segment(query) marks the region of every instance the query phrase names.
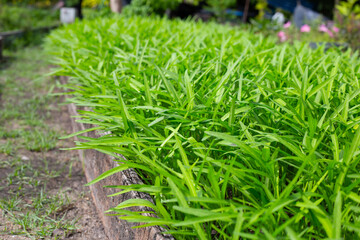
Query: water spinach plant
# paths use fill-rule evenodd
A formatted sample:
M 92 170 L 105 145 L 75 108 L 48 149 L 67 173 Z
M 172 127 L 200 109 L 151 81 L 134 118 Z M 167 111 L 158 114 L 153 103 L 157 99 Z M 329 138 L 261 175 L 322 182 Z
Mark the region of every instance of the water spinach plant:
M 144 185 L 110 186 L 119 189 L 119 194 L 131 191 L 147 192 L 153 197 L 153 202 L 141 199 L 124 201 L 111 210 L 127 221 L 138 222 L 145 226 L 160 225 L 178 239 L 360 239 L 360 176 L 359 172 L 360 116 L 360 63 L 358 53 L 333 49 L 326 52 L 321 47 L 314 51 L 301 43 L 278 45 L 276 40 L 224 25 L 155 18 L 116 18 L 100 19 L 78 23 L 54 31 L 48 39 L 49 50 L 56 56 L 56 63 L 61 67 L 55 74 L 70 76 L 68 87 L 71 91 L 72 103 L 92 109 L 81 113 L 81 122 L 95 124 L 97 130 L 108 134 L 96 139 L 83 137 L 77 144 L 78 149 L 95 149 L 113 156 L 122 164 L 92 181 L 97 182 L 116 172 L 131 168 L 135 169 L 144 181 Z M 132 212 L 127 208 L 140 205 L 150 207 L 158 217 L 145 216 L 138 212 Z

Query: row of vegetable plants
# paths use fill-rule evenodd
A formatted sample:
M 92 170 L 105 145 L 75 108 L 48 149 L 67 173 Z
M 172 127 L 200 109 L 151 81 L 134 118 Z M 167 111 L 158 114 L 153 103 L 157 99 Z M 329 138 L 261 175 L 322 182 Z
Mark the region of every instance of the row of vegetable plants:
M 106 135 L 95 139 L 81 136 L 75 149 L 94 149 L 115 157 L 120 165 L 101 175 L 91 183 L 98 182 L 112 174 L 130 168 L 135 169 L 144 182 L 144 185 L 108 186 L 119 190 L 118 195 L 134 190 L 152 195 L 153 202 L 142 199 L 132 199 L 121 203 L 109 212 L 131 222 L 140 222 L 142 226 L 161 225 L 177 239 L 353 239 L 360 238 L 360 176 L 359 172 L 360 116 L 360 68 L 358 52 L 331 49 L 325 52 L 323 47 L 311 51 L 305 43 L 279 44 L 275 38 L 265 38 L 237 28 L 213 23 L 135 17 L 127 18 L 116 16 L 112 18 L 80 22 L 55 30 L 47 40 L 48 51 L 56 56 L 55 63 L 61 67 L 53 74 L 69 76 L 68 88 L 72 97 L 70 102 L 92 109 L 81 111 L 81 122 L 96 126 L 85 131 L 100 131 Z M 130 211 L 128 207 L 141 206 L 150 207 L 158 217 Z

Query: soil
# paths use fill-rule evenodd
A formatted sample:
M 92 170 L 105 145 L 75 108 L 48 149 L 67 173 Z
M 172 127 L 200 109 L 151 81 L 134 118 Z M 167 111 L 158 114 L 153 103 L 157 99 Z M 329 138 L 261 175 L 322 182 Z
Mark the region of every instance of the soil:
M 59 140 L 55 148 L 48 151 L 38 152 L 30 151 L 20 147 L 16 152 L 16 156 L 20 158 L 25 163 L 30 163 L 34 169 L 44 168 L 44 159 L 46 159 L 49 172 L 59 173 L 51 177 L 45 176 L 41 184 L 37 187 L 33 187 L 29 184 L 24 185 L 24 189 L 21 191 L 25 193 L 22 199 L 31 203 L 31 196 L 38 194 L 42 189 L 46 189 L 46 194 L 52 196 L 61 193 L 65 194 L 69 198 L 69 202 L 56 211 L 54 219 L 64 218 L 66 220 L 72 220 L 77 219 L 76 228 L 68 233 L 64 235 L 64 229 L 55 229 L 50 237 L 44 239 L 68 239 L 89 240 L 108 239 L 105 234 L 102 224 L 99 218 L 88 187 L 84 186 L 87 182 L 83 171 L 82 164 L 79 159 L 76 151 L 65 151 L 60 149 L 74 146 L 72 140 Z M 61 104 L 65 101 L 63 97 L 54 97 L 51 101 L 46 109 L 40 109 L 39 115 L 46 115 L 45 122 L 50 128 L 55 130 L 63 135 L 72 133 L 70 118 L 66 105 Z M 10 234 L 20 230 L 20 225 L 12 222 L 6 217 L 6 213 L 0 209 L 0 240 L 21 240 L 34 239 L 24 236 Z M 12 189 L 19 186 L 13 185 L 6 186 L 4 182 L 8 175 L 14 171 L 13 166 L 3 167 L 0 166 L 0 200 L 10 198 L 12 193 L 18 189 Z M 0 153 L 0 163 L 8 161 L 14 156 Z M 15 129 L 19 127 L 14 120 L 13 124 L 6 123 L 7 128 Z M 14 81 L 21 81 L 25 84 L 32 79 L 21 78 Z M 0 138 L 0 146 L 4 141 Z M 34 173 L 30 172 L 26 173 L 30 175 Z M 33 71 L 40 71 L 38 68 Z M 17 141 L 15 138 L 10 141 Z M 24 97 L 28 97 L 26 93 Z
M 103 226 L 99 218 L 88 187 L 84 185 L 87 183 L 82 166 L 82 164 L 78 159 L 77 151 L 70 151 L 55 149 L 47 153 L 50 158 L 54 160 L 54 162 L 59 162 L 58 159 L 62 159 L 62 163 L 57 165 L 58 168 L 62 168 L 69 165 L 67 164 L 73 159 L 77 159 L 72 166 L 72 175 L 70 179 L 67 175 L 58 177 L 48 185 L 48 189 L 52 189 L 49 191 L 55 193 L 65 186 L 69 189 L 68 195 L 74 202 L 68 209 L 64 209 L 67 213 L 65 218 L 70 219 L 79 218 L 78 225 L 79 227 L 76 232 L 64 239 L 93 240 L 108 239 L 105 234 Z M 47 123 L 53 127 L 53 128 L 66 131 L 66 135 L 72 133 L 70 117 L 66 106 L 62 105 L 60 111 L 54 110 L 52 112 L 52 119 Z M 75 146 L 72 140 L 62 140 L 60 148 L 66 148 Z M 85 192 L 85 195 L 82 197 L 77 194 Z M 64 101 L 63 97 L 62 99 L 60 103 Z M 60 109 L 55 106 L 54 109 Z
M 21 156 L 28 161 L 35 167 L 43 165 L 44 156 L 49 162 L 49 171 L 61 171 L 61 174 L 57 177 L 49 179 L 46 185 L 47 194 L 52 195 L 56 194 L 60 192 L 65 192 L 69 198 L 71 203 L 58 213 L 60 217 L 64 216 L 67 220 L 79 219 L 76 225 L 77 229 L 68 236 L 59 239 L 95 240 L 102 239 L 108 239 L 105 234 L 102 224 L 97 215 L 96 208 L 92 201 L 91 193 L 89 192 L 89 188 L 85 186 L 86 181 L 81 162 L 76 160 L 72 165 L 72 172 L 70 178 L 68 171 L 62 170 L 69 168 L 69 163 L 74 159 L 78 160 L 77 152 L 60 150 L 60 148 L 72 147 L 71 141 L 67 141 L 61 140 L 56 148 L 44 153 L 33 152 L 22 149 Z M 71 132 L 71 127 L 70 118 L 66 106 L 62 106 L 59 110 L 52 111 L 53 117 L 49 118 L 48 123 L 59 129 L 66 131 L 69 135 Z M 19 227 L 6 220 L 0 212 L 0 232 L 6 227 L 7 231 L 12 230 L 16 231 Z M 24 237 L 17 235 L 0 235 L 0 240 L 26 240 L 31 238 Z M 7 169 L 0 169 L 0 176 L 4 176 L 13 171 L 9 168 Z M 6 195 L 10 189 L 2 189 L 0 193 L 0 198 L 6 198 Z M 60 228 L 58 231 L 54 231 L 54 235 L 64 235 Z M 8 156 L 0 154 L 0 162 Z M 38 189 L 29 189 L 29 191 L 40 190 Z

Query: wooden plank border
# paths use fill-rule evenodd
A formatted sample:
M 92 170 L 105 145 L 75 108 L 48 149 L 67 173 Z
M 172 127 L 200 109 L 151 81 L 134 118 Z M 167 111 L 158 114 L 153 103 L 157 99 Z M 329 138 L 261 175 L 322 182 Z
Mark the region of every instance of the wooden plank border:
M 119 191 L 116 190 L 102 187 L 108 185 L 118 185 L 143 184 L 137 173 L 131 169 L 113 175 L 101 181 L 90 186 L 91 193 L 100 218 L 101 218 L 106 234 L 110 240 L 170 240 L 175 239 L 171 236 L 162 234 L 163 229 L 157 226 L 133 229 L 132 227 L 140 225 L 139 224 L 131 223 L 121 220 L 115 216 L 109 216 L 105 214 L 105 211 L 128 199 L 140 198 L 152 201 L 151 197 L 147 194 L 136 192 L 130 192 L 112 197 L 106 197 Z M 91 149 L 89 150 L 78 150 L 80 160 L 82 161 L 87 181 L 89 182 L 104 172 L 118 166 L 118 163 L 114 161 L 114 158 L 103 153 Z M 87 129 L 94 126 L 77 122 L 76 121 L 78 114 L 76 104 L 68 104 L 68 111 L 72 117 L 71 120 L 73 132 L 75 132 Z M 83 136 L 95 138 L 102 136 L 98 133 L 93 131 L 83 134 Z M 142 211 L 149 211 L 150 209 L 143 207 L 135 208 L 131 210 Z M 60 77 L 60 82 L 63 84 L 67 82 L 67 77 Z

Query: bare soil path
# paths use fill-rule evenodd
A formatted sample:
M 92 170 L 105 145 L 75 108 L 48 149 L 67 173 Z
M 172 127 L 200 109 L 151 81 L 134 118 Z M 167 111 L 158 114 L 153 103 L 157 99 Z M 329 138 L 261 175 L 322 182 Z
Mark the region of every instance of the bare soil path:
M 81 239 L 85 240 L 107 239 L 93 203 L 89 192 L 89 188 L 84 186 L 86 182 L 81 163 L 78 159 L 76 152 L 60 150 L 73 146 L 70 140 L 59 140 L 59 137 L 71 133 L 70 117 L 63 102 L 64 98 L 53 94 L 61 91 L 55 78 L 45 75 L 54 70 L 48 62 L 47 56 L 40 47 L 32 47 L 13 53 L 6 53 L 11 56 L 9 62 L 0 62 L 0 240 L 14 239 L 18 240 L 29 239 Z

